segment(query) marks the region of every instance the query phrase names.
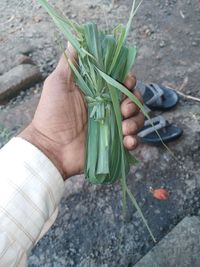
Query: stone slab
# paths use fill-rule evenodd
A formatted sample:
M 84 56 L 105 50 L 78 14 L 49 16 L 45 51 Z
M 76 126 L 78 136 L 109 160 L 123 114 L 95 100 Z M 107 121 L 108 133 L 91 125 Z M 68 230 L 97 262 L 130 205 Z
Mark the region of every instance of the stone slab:
M 191 267 L 189 266 L 196 267 L 200 267 L 200 218 L 194 216 L 192 217 L 186 217 L 168 234 L 145 256 L 133 267 Z
M 38 82 L 42 80 L 42 76 L 39 70 L 36 66 L 29 64 L 21 64 L 11 69 L 11 70 L 0 76 L 0 104 L 10 99 L 15 96 L 21 91 L 32 86 L 33 85 Z

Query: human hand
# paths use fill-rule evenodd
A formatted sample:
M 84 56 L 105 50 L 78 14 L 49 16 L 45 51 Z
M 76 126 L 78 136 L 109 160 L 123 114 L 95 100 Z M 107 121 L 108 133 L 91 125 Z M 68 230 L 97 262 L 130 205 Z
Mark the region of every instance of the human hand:
M 84 98 L 81 92 L 74 82 L 74 77 L 69 65 L 65 56 L 63 54 L 56 68 L 48 77 L 45 81 L 41 97 L 32 122 L 30 124 L 19 136 L 25 139 L 40 149 L 54 164 L 60 172 L 64 180 L 73 175 L 75 175 L 83 172 L 87 126 L 87 107 L 85 103 Z M 137 139 L 136 134 L 144 124 L 144 117 L 137 106 L 128 98 L 125 98 L 121 104 L 121 110 L 123 118 L 122 126 L 124 137 L 124 146 L 129 150 L 133 150 L 137 145 Z M 124 85 L 131 90 L 135 87 L 136 82 L 135 77 L 128 75 Z M 70 51 L 69 56 L 72 61 L 74 61 L 76 57 L 75 50 L 69 47 Z M 140 94 L 136 91 L 134 94 L 142 101 Z

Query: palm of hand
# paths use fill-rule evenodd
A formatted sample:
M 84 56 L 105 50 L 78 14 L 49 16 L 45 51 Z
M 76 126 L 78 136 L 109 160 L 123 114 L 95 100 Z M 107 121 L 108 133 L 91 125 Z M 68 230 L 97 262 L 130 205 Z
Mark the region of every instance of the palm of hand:
M 82 94 L 78 88 L 76 87 L 70 74 L 68 79 L 61 73 L 54 71 L 47 79 L 45 82 L 44 87 L 40 101 L 33 120 L 33 126 L 43 136 L 54 149 L 55 157 L 59 158 L 59 162 L 63 162 L 61 167 L 65 177 L 69 177 L 78 173 L 81 173 L 83 169 L 85 150 L 85 146 L 87 123 L 87 111 Z

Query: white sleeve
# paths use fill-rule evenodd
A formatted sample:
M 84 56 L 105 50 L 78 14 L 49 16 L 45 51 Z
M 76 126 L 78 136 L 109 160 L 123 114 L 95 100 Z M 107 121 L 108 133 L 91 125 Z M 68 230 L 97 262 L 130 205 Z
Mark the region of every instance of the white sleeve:
M 11 139 L 0 151 L 0 267 L 11 267 L 18 266 L 22 267 L 26 266 L 27 256 L 33 247 L 51 226 L 55 220 L 58 210 L 58 206 L 64 190 L 64 182 L 59 172 L 50 160 L 37 148 L 28 142 L 18 137 Z

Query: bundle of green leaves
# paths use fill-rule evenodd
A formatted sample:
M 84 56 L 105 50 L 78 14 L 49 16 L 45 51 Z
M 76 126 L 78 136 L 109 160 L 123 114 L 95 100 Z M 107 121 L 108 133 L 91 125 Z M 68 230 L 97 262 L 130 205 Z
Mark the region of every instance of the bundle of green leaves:
M 123 84 L 126 77 L 132 68 L 135 60 L 136 52 L 136 46 L 130 47 L 126 43 L 132 20 L 141 3 L 136 6 L 136 1 L 133 0 L 132 8 L 128 22 L 126 26 L 120 25 L 110 32 L 106 30 L 100 30 L 95 23 L 88 23 L 80 25 L 57 12 L 46 0 L 37 0 L 47 11 L 53 19 L 55 23 L 67 39 L 77 51 L 78 59 L 77 63 L 72 63 L 68 58 L 68 61 L 74 73 L 76 82 L 80 89 L 83 93 L 88 106 L 88 132 L 84 172 L 87 179 L 92 183 L 100 184 L 109 183 L 113 183 L 119 179 L 122 185 L 123 203 L 124 211 L 126 206 L 126 195 L 128 194 L 133 204 L 139 212 L 153 239 L 155 240 L 153 235 L 134 197 L 128 188 L 126 182 L 126 176 L 129 171 L 131 165 L 136 163 L 137 161 L 125 148 L 123 144 L 122 123 L 122 118 L 120 110 L 120 104 L 123 93 L 127 96 L 147 115 L 143 106 L 140 102 Z M 66 51 L 66 57 L 68 56 Z

